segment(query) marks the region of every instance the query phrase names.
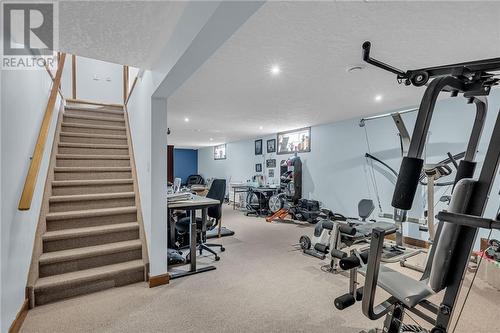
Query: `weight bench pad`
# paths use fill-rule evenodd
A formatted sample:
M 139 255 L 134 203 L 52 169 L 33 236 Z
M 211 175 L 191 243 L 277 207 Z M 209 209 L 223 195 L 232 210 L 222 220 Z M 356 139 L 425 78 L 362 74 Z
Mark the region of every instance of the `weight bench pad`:
M 376 222 L 374 223 L 365 223 L 355 224 L 354 226 L 356 229 L 356 233 L 354 236 L 342 234 L 342 238 L 350 239 L 348 241 L 358 241 L 370 238 L 374 228 L 380 228 L 384 230 L 386 235 L 394 233 L 397 231 L 397 227 L 394 223 L 384 222 Z
M 396 298 L 406 306 L 412 308 L 425 299 L 434 294 L 433 290 L 428 286 L 426 280 L 422 281 L 416 280 L 406 275 L 382 265 L 380 267 L 378 279 L 378 286 L 380 287 Z M 366 272 L 366 265 L 358 270 L 364 276 Z

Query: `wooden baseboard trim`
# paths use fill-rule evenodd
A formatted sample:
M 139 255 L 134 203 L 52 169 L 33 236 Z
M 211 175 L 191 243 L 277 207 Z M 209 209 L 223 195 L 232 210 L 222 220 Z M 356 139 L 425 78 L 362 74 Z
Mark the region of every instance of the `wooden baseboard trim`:
M 404 235 L 403 240 L 404 244 L 415 247 L 427 249 L 430 248 L 430 243 L 426 241 L 423 240 L 405 236 Z M 390 234 L 385 237 L 386 239 L 394 241 L 396 240 L 395 234 Z
M 165 274 L 154 276 L 150 276 L 149 279 L 149 287 L 152 288 L 162 285 L 169 284 L 170 278 L 170 274 L 167 273 Z
M 27 315 L 29 308 L 29 303 L 28 299 L 25 299 L 16 317 L 10 327 L 8 332 L 11 333 L 15 333 L 19 332 L 24 321 Z

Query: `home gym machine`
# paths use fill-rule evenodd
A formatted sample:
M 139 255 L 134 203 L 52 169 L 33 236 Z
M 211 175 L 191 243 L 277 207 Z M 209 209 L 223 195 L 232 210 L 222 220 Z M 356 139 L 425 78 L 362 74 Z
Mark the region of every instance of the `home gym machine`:
M 378 119 L 391 116 L 397 128 L 401 147 L 401 156 L 405 157 L 408 152 L 410 140 L 409 133 L 403 120 L 401 114 L 417 111 L 419 109 L 409 109 L 402 111 L 389 113 L 361 119 L 359 125 L 364 128 L 368 152 L 364 155 L 370 170 L 370 176 L 377 200 L 380 212 L 378 217 L 393 220 L 397 227 L 394 241 L 386 244 L 383 253 L 383 262 L 400 262 L 401 266 L 411 268 L 422 272 L 424 268 L 417 264 L 411 264 L 407 262 L 408 259 L 427 252 L 427 250 L 408 247 L 405 243 L 403 235 L 403 223 L 409 223 L 418 224 L 420 231 L 428 231 L 430 235 L 428 243 L 432 244 L 434 233 L 434 187 L 449 187 L 455 183 L 452 181 L 443 182 L 443 181 L 436 182 L 439 178 L 451 175 L 452 171 L 450 163 L 458 169 L 457 161 L 461 159 L 465 156 L 465 151 L 454 155 L 447 153 L 448 157 L 437 163 L 424 165 L 419 181 L 420 184 L 427 187 L 427 205 L 428 211 L 424 212 L 424 218 L 418 218 L 408 217 L 405 211 L 395 209 L 393 214 L 381 212 L 382 210 L 374 168 L 374 162 L 378 163 L 389 171 L 396 179 L 399 175 L 393 168 L 383 161 L 371 154 L 366 122 L 370 120 Z M 439 201 L 446 202 L 449 198 L 443 197 Z
M 290 208 L 298 203 L 300 198 L 302 197 L 302 161 L 296 154 L 280 164 L 280 181 L 279 192 L 269 198 L 269 208 L 272 214 L 272 215 L 265 219 L 267 222 L 271 222 L 276 219 L 284 219 L 289 213 Z
M 457 301 L 477 233 L 479 228 L 494 229 L 500 230 L 500 214 L 492 219 L 482 217 L 486 207 L 491 189 L 498 172 L 500 160 L 500 112 L 497 116 L 478 180 L 472 180 L 476 164 L 474 160 L 479 139 L 482 133 L 483 123 L 482 117 L 486 116 L 487 105 L 486 97 L 499 81 L 491 72 L 500 70 L 500 58 L 482 60 L 408 71 L 404 72 L 370 57 L 370 42 L 364 42 L 363 47 L 363 59 L 367 62 L 397 75 L 398 81 L 408 85 L 423 86 L 432 78 L 426 89 L 420 105 L 407 156 L 403 158 L 392 201 L 392 206 L 399 209 L 408 210 L 412 207 L 423 165 L 422 155 L 438 95 L 443 91 L 451 93 L 452 98 L 462 94 L 468 101 L 476 105 L 476 117 L 472 130 L 464 159 L 460 162 L 456 177 L 456 181 L 448 211 L 442 211 L 436 216 L 439 221 L 436 231 L 434 245 L 430 252 L 426 268 L 421 278 L 417 280 L 381 265 L 381 255 L 385 233 L 380 229 L 375 229 L 371 239 L 369 251 L 363 254 L 353 251 L 351 256 L 341 260 L 340 264 L 343 269 L 351 269 L 350 292 L 335 299 L 335 306 L 339 309 L 343 309 L 353 304 L 357 300 L 362 300 L 362 310 L 365 316 L 373 320 L 385 317 L 383 330 L 374 329 L 368 332 L 398 333 L 403 332 L 429 332 L 418 325 L 409 326 L 403 323 L 406 313 L 410 312 L 430 324 L 430 333 L 443 333 L 455 331 L 468 295 L 468 292 L 460 310 Z M 377 286 L 389 293 L 390 297 L 375 306 L 375 297 Z M 360 271 L 365 277 L 364 287 L 357 289 L 356 272 Z M 439 304 L 432 303 L 428 298 L 442 291 Z M 451 327 L 451 319 L 458 310 L 455 326 Z

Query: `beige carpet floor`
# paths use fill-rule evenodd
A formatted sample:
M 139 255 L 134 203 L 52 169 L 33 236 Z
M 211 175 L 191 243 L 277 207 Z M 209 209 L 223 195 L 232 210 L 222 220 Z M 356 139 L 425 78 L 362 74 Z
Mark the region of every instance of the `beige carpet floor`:
M 208 256 L 199 258 L 199 262 L 216 264 L 217 270 L 175 280 L 168 285 L 150 289 L 143 282 L 41 306 L 29 311 L 21 332 L 321 332 L 352 333 L 378 325 L 362 315 L 359 303 L 342 312 L 335 309 L 333 305 L 334 298 L 346 292 L 348 281 L 346 277 L 323 272 L 320 267 L 326 263 L 295 250 L 293 246 L 302 234 L 312 234 L 312 227 L 279 223 L 270 224 L 259 218 L 245 216 L 225 205 L 223 218 L 224 224 L 236 232 L 235 236 L 221 239 L 226 248 L 219 262 L 213 263 Z M 469 298 L 456 332 L 468 332 L 485 333 L 500 332 L 500 292 L 477 279 Z

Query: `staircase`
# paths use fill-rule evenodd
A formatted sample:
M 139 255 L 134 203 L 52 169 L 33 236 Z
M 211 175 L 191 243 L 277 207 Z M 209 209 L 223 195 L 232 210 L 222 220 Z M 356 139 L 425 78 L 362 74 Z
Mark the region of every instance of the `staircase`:
M 123 108 L 115 105 L 103 105 L 67 103 L 59 117 L 36 238 L 28 286 L 31 307 L 70 297 L 146 280 L 148 265 L 147 253 L 140 209 L 133 155 L 126 113 Z

